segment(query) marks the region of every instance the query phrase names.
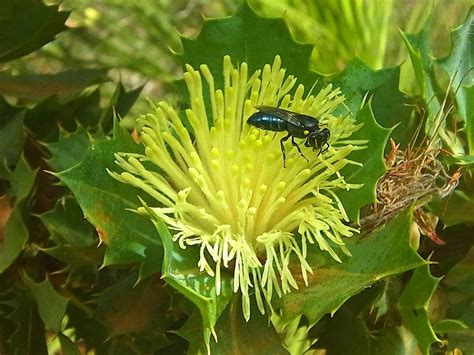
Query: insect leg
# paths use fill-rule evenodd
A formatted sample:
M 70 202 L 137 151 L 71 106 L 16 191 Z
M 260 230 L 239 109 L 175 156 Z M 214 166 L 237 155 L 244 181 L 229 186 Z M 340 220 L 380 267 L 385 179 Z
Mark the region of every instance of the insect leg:
M 291 136 L 291 133 L 288 133 L 285 137 L 281 138 L 280 143 L 280 145 L 283 157 L 283 166 L 285 169 L 286 165 L 285 163 L 286 161 L 286 154 L 284 146 L 284 142 L 288 140 Z
M 330 146 L 328 142 L 324 142 L 323 146 L 320 149 L 320 151 L 317 156 L 321 155 L 323 153 L 328 150 L 329 146 Z M 327 145 L 326 148 L 323 149 L 324 145 Z
M 298 152 L 300 155 L 301 156 L 305 159 L 306 159 L 307 162 L 309 162 L 309 159 L 306 157 L 305 157 L 300 148 L 298 144 L 295 142 L 294 137 L 290 137 L 293 139 L 291 139 L 292 145 L 296 147 Z
M 328 149 L 330 146 L 328 142 L 325 142 L 326 146 L 326 147 L 327 148 L 323 149 L 323 153 L 328 150 Z

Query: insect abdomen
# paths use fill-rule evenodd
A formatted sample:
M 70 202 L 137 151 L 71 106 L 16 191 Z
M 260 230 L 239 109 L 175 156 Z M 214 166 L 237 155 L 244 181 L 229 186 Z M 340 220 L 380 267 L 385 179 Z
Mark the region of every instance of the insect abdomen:
M 284 131 L 288 129 L 288 123 L 284 120 L 274 116 L 272 116 L 262 112 L 256 112 L 249 118 L 247 122 L 251 125 L 261 129 L 279 132 Z

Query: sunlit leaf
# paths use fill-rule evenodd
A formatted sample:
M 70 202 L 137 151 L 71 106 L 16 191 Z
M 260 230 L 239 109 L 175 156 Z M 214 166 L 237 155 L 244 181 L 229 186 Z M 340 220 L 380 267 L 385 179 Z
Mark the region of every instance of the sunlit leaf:
M 284 318 L 290 320 L 303 313 L 312 322 L 317 322 L 324 314 L 334 312 L 349 298 L 375 282 L 387 276 L 397 274 L 423 265 L 424 261 L 412 248 L 409 243 L 409 236 L 411 221 L 411 211 L 406 211 L 381 229 L 376 231 L 356 242 L 347 244 L 352 256 L 344 259 L 342 263 L 338 263 L 325 253 L 315 250 L 308 256 L 308 260 L 313 269 L 313 274 L 308 275 L 308 286 L 305 286 L 300 277 L 299 289 L 283 296 L 281 300 L 281 308 Z
M 153 220 L 164 247 L 164 255 L 162 275 L 163 279 L 178 291 L 184 295 L 197 306 L 201 314 L 203 324 L 204 340 L 207 347 L 209 345 L 211 335 L 214 331 L 214 327 L 221 314 L 233 296 L 231 281 L 231 275 L 226 273 L 222 273 L 220 282 L 221 286 L 220 294 L 217 294 L 215 286 L 215 278 L 200 270 L 198 266 L 199 255 L 195 253 L 193 248 L 181 249 L 177 243 L 173 242 L 172 237 L 164 223 L 159 221 L 159 217 L 155 216 Z M 152 210 L 146 207 L 148 212 L 153 214 Z
M 104 265 L 119 264 L 134 262 L 153 263 L 155 271 L 158 271 L 162 261 L 158 256 L 161 252 L 161 243 L 150 221 L 128 210 L 137 208 L 139 204 L 138 197 L 139 191 L 112 179 L 106 169 L 115 169 L 114 153 L 119 151 L 140 152 L 141 146 L 135 143 L 128 133 L 116 124 L 114 130 L 114 136 L 112 140 L 102 139 L 96 139 L 91 141 L 89 148 L 83 160 L 71 168 L 61 172 L 57 175 L 62 182 L 69 187 L 76 197 L 86 218 L 96 229 L 101 239 L 107 246 L 104 262 Z M 147 255 L 154 255 L 149 259 Z

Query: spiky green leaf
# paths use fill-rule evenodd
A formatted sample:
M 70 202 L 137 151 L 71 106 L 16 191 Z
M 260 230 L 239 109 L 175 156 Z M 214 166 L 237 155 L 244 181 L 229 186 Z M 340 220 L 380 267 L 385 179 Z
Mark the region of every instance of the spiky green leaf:
M 308 275 L 308 287 L 300 281 L 300 289 L 283 296 L 281 300 L 281 309 L 286 319 L 292 319 L 302 314 L 306 315 L 311 322 L 317 322 L 324 314 L 336 311 L 346 300 L 372 284 L 376 281 L 390 275 L 398 274 L 422 265 L 424 261 L 412 248 L 409 243 L 409 237 L 411 221 L 411 211 L 407 210 L 395 219 L 382 228 L 354 243 L 346 243 L 353 257 L 346 258 L 342 263 L 337 263 L 329 256 L 316 250 L 308 256 L 308 260 L 313 269 L 313 274 Z
M 436 335 L 429 321 L 429 316 L 428 309 L 431 297 L 441 279 L 431 276 L 428 264 L 416 269 L 410 281 L 407 285 L 399 299 L 399 310 L 404 324 L 415 336 L 418 342 L 419 347 L 423 354 L 428 354 L 429 348 L 431 344 L 440 340 Z

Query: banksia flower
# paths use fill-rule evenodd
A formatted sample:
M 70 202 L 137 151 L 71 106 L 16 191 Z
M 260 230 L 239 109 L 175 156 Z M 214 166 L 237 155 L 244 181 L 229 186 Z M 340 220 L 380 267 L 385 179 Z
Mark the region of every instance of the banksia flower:
M 349 189 L 359 187 L 346 182 L 339 170 L 352 162 L 347 157 L 352 151 L 363 148 L 364 141 L 350 140 L 350 135 L 359 128 L 350 116 L 337 117 L 332 114 L 344 99 L 339 90 L 328 85 L 316 94 L 305 94 L 303 85 L 296 86 L 297 79 L 286 74 L 277 55 L 272 65 L 268 65 L 249 76 L 247 63 L 243 63 L 237 68 L 232 65 L 230 57 L 224 57 L 224 88 L 216 88 L 213 75 L 206 65 L 201 65 L 199 72 L 188 65 L 184 77 L 190 96 L 190 108 L 185 111 L 186 125 L 171 104 L 159 102 L 152 113 L 140 118 L 141 142 L 145 148 L 144 155 L 116 153 L 116 162 L 124 172 L 109 172 L 115 179 L 139 188 L 156 200 L 155 206 L 151 206 L 150 218 L 163 220 L 173 232 L 173 239 L 181 248 L 192 247 L 199 253 L 199 268 L 215 278 L 216 292 L 220 292 L 221 272 L 233 273 L 233 290 L 242 294 L 243 314 L 248 321 L 250 314 L 250 295 L 254 295 L 260 311 L 264 313 L 275 293 L 279 296 L 299 287 L 289 267 L 291 257 L 300 264 L 303 281 L 307 284 L 307 273 L 314 272 L 306 260 L 308 248 L 316 244 L 339 262 L 338 251 L 349 255 L 342 238 L 349 237 L 357 230 L 347 225 L 348 220 L 343 207 L 336 194 L 338 189 Z M 252 127 L 246 122 L 259 105 L 277 107 L 316 117 L 331 133 L 328 151 L 319 156 L 309 148 L 300 146 L 308 161 L 300 157 L 295 147 L 287 145 L 286 168 L 282 166 L 280 139 L 282 135 Z M 205 104 L 204 95 L 210 96 L 209 106 Z M 143 207 L 138 212 L 147 213 Z M 203 78 L 207 84 L 204 90 Z

